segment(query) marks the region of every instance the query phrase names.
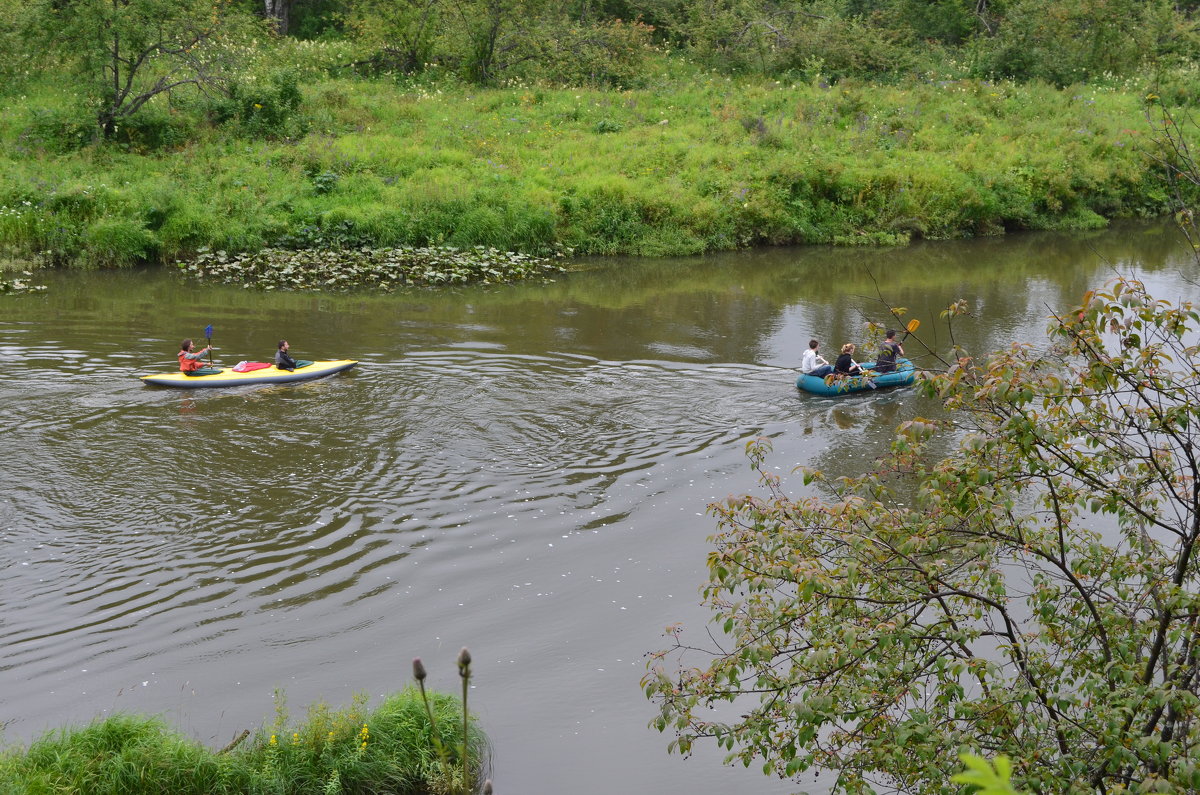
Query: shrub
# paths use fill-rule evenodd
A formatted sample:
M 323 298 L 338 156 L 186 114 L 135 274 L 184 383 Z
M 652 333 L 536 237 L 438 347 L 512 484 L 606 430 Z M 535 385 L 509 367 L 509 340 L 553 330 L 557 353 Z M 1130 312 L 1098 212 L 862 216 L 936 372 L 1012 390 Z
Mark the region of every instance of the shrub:
M 81 728 L 51 731 L 25 749 L 11 749 L 0 756 L 0 791 L 16 793 L 135 795 L 158 793 L 188 795 L 344 792 L 388 792 L 406 795 L 450 793 L 464 780 L 435 749 L 462 750 L 462 713 L 459 701 L 446 694 L 429 695 L 429 713 L 416 689 L 410 688 L 386 698 L 375 710 L 367 709 L 365 696 L 356 697 L 349 706 L 335 710 L 320 702 L 309 709 L 306 721 L 290 725 L 282 697 L 278 696 L 276 720 L 245 743 L 218 754 L 168 729 L 159 718 L 118 714 Z M 486 754 L 486 737 L 469 722 L 467 748 L 473 761 L 470 780 L 479 780 Z M 431 727 L 430 714 L 435 717 L 437 732 Z M 457 752 L 447 761 L 456 762 Z
M 161 247 L 159 239 L 138 220 L 117 218 L 98 220 L 90 226 L 84 236 L 85 252 L 84 256 L 88 264 L 104 267 L 124 267 L 146 262 L 156 258 Z
M 81 107 L 70 107 L 66 108 L 53 108 L 33 109 L 30 121 L 21 137 L 22 142 L 53 153 L 65 153 L 77 150 L 92 143 L 98 139 L 98 132 L 94 116 Z
M 283 70 L 274 72 L 264 81 L 244 81 L 231 83 L 227 97 L 214 105 L 212 112 L 215 121 L 219 123 L 235 123 L 241 132 L 250 137 L 274 139 L 300 137 L 306 130 L 307 125 L 299 113 L 303 98 L 299 88 L 297 75 L 291 71 Z
M 613 20 L 589 25 L 548 25 L 543 32 L 543 56 L 521 71 L 530 78 L 557 85 L 588 86 L 637 87 L 644 84 L 646 79 L 646 59 L 651 50 L 652 27 L 639 22 Z
M 154 108 L 144 108 L 138 113 L 123 119 L 117 127 L 111 141 L 134 152 L 147 153 L 168 149 L 177 149 L 186 144 L 194 135 L 194 126 L 190 119 L 181 114 Z

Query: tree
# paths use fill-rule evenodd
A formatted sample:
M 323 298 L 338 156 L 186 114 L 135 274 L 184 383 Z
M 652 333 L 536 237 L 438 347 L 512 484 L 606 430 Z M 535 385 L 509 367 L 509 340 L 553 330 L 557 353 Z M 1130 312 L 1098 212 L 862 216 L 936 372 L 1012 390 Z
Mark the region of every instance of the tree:
M 456 38 L 464 77 L 473 83 L 490 84 L 506 69 L 520 62 L 536 59 L 541 54 L 541 44 L 531 32 L 530 24 L 538 19 L 544 11 L 543 0 L 455 0 L 452 6 L 454 21 L 451 36 Z
M 380 63 L 394 64 L 404 72 L 421 72 L 435 58 L 435 43 L 445 3 L 441 0 L 355 0 L 350 8 L 348 25 L 361 42 L 377 53 L 376 60 Z
M 95 106 L 98 127 L 103 138 L 112 138 L 120 122 L 134 115 L 154 98 L 185 86 L 207 88 L 220 82 L 222 64 L 215 56 L 219 37 L 228 31 L 230 21 L 237 18 L 226 0 L 40 0 L 32 17 L 50 52 L 77 71 L 89 100 Z
M 652 725 L 677 733 L 670 747 L 683 753 L 710 737 L 737 760 L 789 778 L 816 766 L 837 771 L 837 792 L 957 793 L 949 775 L 961 750 L 1012 758 L 1016 786 L 1034 792 L 1195 792 L 1200 785 L 1200 350 L 1200 312 L 1188 301 L 1175 304 L 1153 298 L 1136 280 L 1121 277 L 1052 320 L 1047 347 L 1019 344 L 980 360 L 956 349 L 944 372 L 928 375 L 922 387 L 948 407 L 954 420 L 913 419 L 901 425 L 890 453 L 872 472 L 834 482 L 805 469 L 805 482 L 818 486 L 817 495 L 792 499 L 765 467 L 766 443 L 749 445 L 767 495 L 734 497 L 711 508 L 719 523 L 703 593 L 721 639 L 715 647 L 690 647 L 676 626 L 671 648 L 654 654 L 643 686 L 661 710 Z M 955 448 L 950 455 L 933 454 L 940 436 Z M 965 309 L 960 302 L 946 312 L 950 328 Z
M 1158 55 L 1167 36 L 1180 16 L 1167 0 L 1055 0 L 1010 0 L 1004 4 L 992 38 L 982 44 L 988 70 L 1019 79 L 1043 79 L 1061 86 L 1098 78 L 1106 73 L 1127 74 Z
M 1196 218 L 1195 206 L 1200 197 L 1200 167 L 1192 151 L 1191 140 L 1197 140 L 1200 133 L 1200 125 L 1186 109 L 1173 110 L 1161 101 L 1156 94 L 1150 93 L 1147 104 L 1147 116 L 1152 136 L 1152 146 L 1148 148 L 1147 155 L 1158 163 L 1166 176 L 1171 189 L 1176 223 L 1192 248 L 1193 254 L 1200 265 L 1200 221 Z
M 263 11 L 265 18 L 273 24 L 277 33 L 281 35 L 286 35 L 290 29 L 293 0 L 263 0 Z

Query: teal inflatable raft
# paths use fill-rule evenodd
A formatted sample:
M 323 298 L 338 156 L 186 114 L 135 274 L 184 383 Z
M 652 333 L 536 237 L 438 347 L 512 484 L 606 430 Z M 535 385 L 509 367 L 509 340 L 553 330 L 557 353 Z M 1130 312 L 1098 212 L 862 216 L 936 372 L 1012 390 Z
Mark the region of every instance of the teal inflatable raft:
M 902 358 L 897 360 L 897 370 L 890 373 L 860 376 L 833 376 L 822 378 L 803 374 L 799 376 L 796 382 L 797 388 L 815 394 L 829 396 L 839 396 L 861 391 L 910 385 L 915 379 L 915 367 L 910 360 Z M 874 362 L 860 364 L 864 370 L 872 370 Z

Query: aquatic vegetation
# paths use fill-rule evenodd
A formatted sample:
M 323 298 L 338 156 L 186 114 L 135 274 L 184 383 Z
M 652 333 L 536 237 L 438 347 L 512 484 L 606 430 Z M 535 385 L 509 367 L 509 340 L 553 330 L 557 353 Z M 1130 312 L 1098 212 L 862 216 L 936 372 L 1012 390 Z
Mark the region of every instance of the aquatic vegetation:
M 269 248 L 254 253 L 232 254 L 222 251 L 201 251 L 194 260 L 176 262 L 177 267 L 188 276 L 202 280 L 237 284 L 269 290 L 282 289 L 341 290 L 355 288 L 371 288 L 389 291 L 398 288 L 452 286 L 471 283 L 496 284 L 546 276 L 564 270 L 557 260 L 479 246 L 470 248 L 401 246 L 396 248 L 362 248 L 338 250 L 305 249 L 297 251 Z
M 0 294 L 12 294 L 41 292 L 47 289 L 46 285 L 34 284 L 26 279 L 18 278 L 11 279 L 0 279 Z M 33 272 L 27 271 L 22 271 L 23 275 L 27 277 L 31 277 Z

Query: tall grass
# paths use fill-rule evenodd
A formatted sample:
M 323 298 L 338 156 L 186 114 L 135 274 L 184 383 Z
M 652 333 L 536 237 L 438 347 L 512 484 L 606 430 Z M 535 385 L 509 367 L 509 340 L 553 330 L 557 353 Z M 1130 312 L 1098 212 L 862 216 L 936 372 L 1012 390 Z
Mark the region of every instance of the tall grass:
M 234 117 L 214 128 L 200 103 L 152 107 L 188 130 L 187 142 L 148 148 L 79 142 L 73 126 L 47 128 L 38 115 L 71 107 L 56 85 L 24 86 L 22 95 L 3 100 L 0 146 L 0 254 L 89 266 L 171 261 L 204 247 L 241 253 L 300 239 L 319 246 L 478 245 L 542 254 L 564 245 L 584 254 L 688 254 L 770 243 L 901 244 L 911 239 L 1000 234 L 1017 229 L 1096 228 L 1112 218 L 1163 214 L 1170 204 L 1162 176 L 1141 150 L 1147 135 L 1143 84 L 1067 87 L 920 76 L 895 85 L 830 84 L 817 73 L 800 82 L 728 77 L 665 56 L 639 90 L 570 89 L 517 84 L 483 90 L 430 74 L 414 81 L 338 77 L 298 59 L 301 101 L 279 138 L 251 137 L 250 121 Z M 269 60 L 277 71 L 291 59 L 316 57 L 291 46 Z
M 338 710 L 321 703 L 310 708 L 303 722 L 290 723 L 283 698 L 278 696 L 275 720 L 246 741 L 225 752 L 215 752 L 169 729 L 159 718 L 118 714 L 84 727 L 51 731 L 25 749 L 9 750 L 0 756 L 0 793 L 119 795 L 168 792 L 174 795 L 293 795 L 382 792 L 397 793 L 463 793 L 462 780 L 482 781 L 482 761 L 474 761 L 466 777 L 460 767 L 448 766 L 438 748 L 469 750 L 471 760 L 486 760 L 486 739 L 471 721 L 464 723 L 464 707 L 452 695 L 428 694 L 429 713 L 421 694 L 413 687 L 387 697 L 378 707 L 368 709 L 365 696 Z

